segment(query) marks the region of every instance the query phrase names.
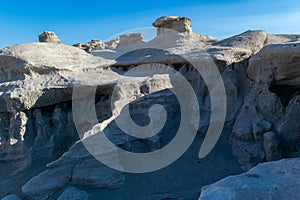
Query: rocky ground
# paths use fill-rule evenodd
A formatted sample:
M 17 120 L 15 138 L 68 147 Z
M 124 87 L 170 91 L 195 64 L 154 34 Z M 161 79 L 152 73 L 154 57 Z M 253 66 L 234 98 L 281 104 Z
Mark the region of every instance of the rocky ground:
M 260 30 L 250 31 L 219 41 L 211 37 L 198 34 L 192 31 L 190 18 L 168 16 L 157 19 L 153 24 L 157 29 L 157 36 L 146 43 L 140 33 L 122 35 L 111 41 L 104 43 L 99 40 L 93 40 L 89 43 L 70 46 L 60 43 L 60 39 L 52 32 L 45 32 L 39 36 L 40 42 L 15 45 L 0 49 L 0 198 L 7 199 L 135 199 L 149 200 L 210 199 L 300 199 L 299 159 L 300 153 L 300 126 L 298 122 L 300 115 L 300 35 L 273 35 Z M 185 153 L 177 160 L 165 168 L 153 172 L 136 174 L 118 171 L 127 162 L 121 158 L 122 150 L 138 153 L 151 153 L 171 144 L 181 126 L 182 120 L 187 122 L 183 138 L 195 134 L 195 140 Z M 130 123 L 130 131 L 136 130 L 141 134 L 146 134 L 156 128 L 155 123 L 166 120 L 165 124 L 155 136 L 141 138 L 130 136 L 119 127 Z M 210 128 L 210 123 L 224 128 L 216 145 L 205 142 L 217 134 L 216 130 Z M 149 109 L 153 105 L 162 105 L 167 114 L 164 120 L 162 113 Z M 105 146 L 104 151 L 92 151 L 94 158 L 85 146 Z M 95 157 L 113 164 L 114 170 L 98 161 Z M 198 158 L 199 148 L 210 154 L 202 158 Z M 213 72 L 215 66 L 222 78 L 221 84 Z M 137 167 L 150 167 L 152 163 L 135 163 Z M 185 108 L 181 102 L 180 95 L 189 100 Z M 117 146 L 111 147 L 104 138 L 104 134 Z M 186 82 L 191 86 L 192 90 L 184 90 Z M 158 116 L 156 121 L 149 118 L 149 114 Z M 226 88 L 226 96 L 222 96 L 222 87 Z M 194 93 L 198 104 L 192 103 Z M 223 109 L 227 110 L 222 121 Z M 121 117 L 128 110 L 127 117 Z M 200 119 L 195 120 L 200 112 Z M 215 100 L 214 95 L 220 96 Z

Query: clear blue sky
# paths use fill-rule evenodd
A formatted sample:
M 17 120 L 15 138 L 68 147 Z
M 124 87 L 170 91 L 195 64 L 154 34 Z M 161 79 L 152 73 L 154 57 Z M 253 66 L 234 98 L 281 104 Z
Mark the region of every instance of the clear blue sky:
M 300 0 L 254 0 L 250 1 L 246 0 L 185 0 L 177 1 L 165 0 L 157 1 L 127 0 L 119 1 L 115 0 L 97 1 L 73 1 L 53 0 L 45 1 L 41 0 L 37 1 L 21 0 L 23 1 L 6 0 L 2 0 L 0 4 L 0 48 L 14 44 L 28 42 L 37 41 L 37 35 L 46 30 L 54 31 L 61 39 L 63 43 L 72 44 L 79 42 L 86 42 L 92 39 L 100 39 L 104 40 L 120 32 L 132 29 L 151 26 L 152 22 L 158 17 L 165 15 L 172 15 L 185 16 L 191 18 L 194 31 L 198 33 L 209 35 L 220 39 L 234 35 L 250 29 L 263 29 L 271 33 L 300 33 Z

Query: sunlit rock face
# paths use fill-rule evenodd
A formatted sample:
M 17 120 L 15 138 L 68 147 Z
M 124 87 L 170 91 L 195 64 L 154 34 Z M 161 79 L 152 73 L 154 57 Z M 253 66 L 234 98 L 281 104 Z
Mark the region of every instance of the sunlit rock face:
M 44 31 L 41 35 L 37 36 L 39 37 L 39 42 L 46 42 L 59 43 L 61 42 L 57 35 L 53 32 L 49 31 Z
M 190 19 L 185 17 L 169 16 L 165 16 L 158 18 L 153 24 L 153 26 L 157 28 L 157 36 L 160 36 L 168 34 L 168 30 L 171 30 L 176 31 L 182 33 L 191 33 L 192 31 L 191 21 Z
M 146 43 L 140 33 L 123 34 L 110 41 L 92 40 L 85 44 L 78 44 L 74 47 L 62 44 L 54 33 L 46 32 L 39 37 L 41 42 L 16 45 L 2 49 L 0 55 L 0 198 L 14 193 L 23 199 L 62 199 L 66 198 L 95 199 L 102 195 L 109 195 L 100 199 L 116 199 L 115 194 L 123 197 L 128 195 L 133 199 L 141 199 L 141 190 L 152 199 L 197 199 L 203 186 L 232 174 L 236 174 L 249 169 L 262 162 L 273 161 L 288 157 L 299 157 L 300 126 L 298 120 L 300 115 L 299 74 L 299 35 L 272 35 L 260 30 L 253 30 L 219 41 L 211 37 L 192 32 L 191 20 L 185 17 L 165 16 L 156 20 L 153 24 L 157 29 L 157 37 Z M 118 148 L 137 153 L 155 151 L 167 145 L 174 136 L 182 119 L 179 101 L 171 90 L 177 85 L 182 86 L 180 75 L 186 79 L 193 89 L 200 107 L 191 107 L 190 117 L 200 110 L 200 121 L 191 121 L 188 126 L 196 132 L 195 145 L 178 161 L 166 168 L 153 173 L 132 176 L 110 168 L 95 159 L 87 150 L 83 144 L 95 146 L 105 146 L 105 152 L 97 152 L 101 158 L 118 164 L 122 163 L 118 155 Z M 200 160 L 197 156 L 210 122 L 212 109 L 210 93 L 207 84 L 189 59 L 203 68 L 208 73 L 214 65 L 221 74 L 226 91 L 226 97 L 218 98 L 218 104 L 227 100 L 227 110 L 224 129 L 218 143 L 206 158 Z M 167 122 L 156 135 L 148 138 L 139 138 L 128 135 L 117 124 L 125 108 L 130 108 L 130 117 L 138 126 L 146 126 L 151 122 L 150 115 L 161 116 L 149 110 L 152 105 L 162 105 L 167 113 Z M 79 125 L 84 131 L 79 134 L 74 122 L 76 116 L 73 109 L 82 109 L 80 116 L 83 121 Z M 298 159 L 290 162 L 279 162 L 271 166 L 275 169 L 283 168 L 286 172 L 295 170 L 285 167 L 286 163 L 297 164 Z M 91 121 L 85 116 L 91 111 L 83 108 L 90 104 L 96 111 L 96 121 Z M 96 137 L 105 134 L 116 145 L 112 148 Z M 249 176 L 237 177 L 233 180 L 246 180 L 263 176 L 250 174 Z M 96 87 L 91 99 L 85 104 L 89 88 Z M 202 190 L 213 197 L 213 185 Z M 215 89 L 217 94 L 220 84 L 213 82 L 208 86 Z M 234 191 L 240 185 L 235 185 L 229 190 L 243 195 L 243 190 Z M 74 91 L 80 87 L 82 94 L 74 98 Z M 293 185 L 297 186 L 294 176 L 290 176 Z M 249 184 L 250 191 L 256 191 L 254 185 Z M 271 178 L 284 174 L 275 172 Z M 100 189 L 118 189 L 104 192 Z M 265 189 L 274 186 L 266 184 Z

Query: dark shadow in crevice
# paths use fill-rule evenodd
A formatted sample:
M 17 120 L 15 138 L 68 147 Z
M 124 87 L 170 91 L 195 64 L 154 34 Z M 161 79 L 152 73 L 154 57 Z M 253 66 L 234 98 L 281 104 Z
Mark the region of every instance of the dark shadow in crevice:
M 276 94 L 280 99 L 283 105 L 286 107 L 288 106 L 291 99 L 297 95 L 299 95 L 300 93 L 300 88 L 297 88 L 289 86 L 285 86 L 271 85 L 269 88 L 269 89 L 271 92 Z

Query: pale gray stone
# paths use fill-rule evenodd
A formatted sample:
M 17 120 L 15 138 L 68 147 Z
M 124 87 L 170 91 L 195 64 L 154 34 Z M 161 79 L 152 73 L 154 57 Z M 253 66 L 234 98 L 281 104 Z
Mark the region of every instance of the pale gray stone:
M 215 200 L 215 199 L 232 200 L 264 199 L 277 200 L 287 199 L 296 200 L 300 198 L 300 193 L 298 192 L 300 188 L 300 158 L 296 158 L 292 159 L 285 159 L 278 161 L 264 163 L 257 166 L 245 173 L 240 175 L 230 176 L 210 185 L 202 187 L 201 194 L 199 200 Z
M 64 190 L 64 192 L 56 199 L 59 200 L 88 200 L 90 195 L 86 192 L 84 190 L 80 190 L 75 187 L 70 187 L 72 186 L 68 187 Z
M 13 194 L 9 195 L 8 195 L 2 198 L 1 200 L 21 200 L 17 195 Z

